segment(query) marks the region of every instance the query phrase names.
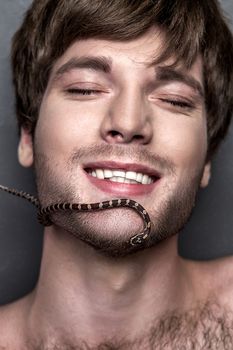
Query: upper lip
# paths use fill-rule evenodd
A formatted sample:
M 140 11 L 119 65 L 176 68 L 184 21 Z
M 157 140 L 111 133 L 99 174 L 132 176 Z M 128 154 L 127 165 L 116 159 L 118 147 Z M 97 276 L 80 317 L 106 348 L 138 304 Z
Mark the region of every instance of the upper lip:
M 145 165 L 143 165 L 135 163 L 124 163 L 112 161 L 101 161 L 99 162 L 91 162 L 84 165 L 83 166 L 84 170 L 93 169 L 112 169 L 128 171 L 132 171 L 140 173 L 146 174 L 151 177 L 155 177 L 159 178 L 161 177 L 161 173 L 155 169 L 152 168 Z

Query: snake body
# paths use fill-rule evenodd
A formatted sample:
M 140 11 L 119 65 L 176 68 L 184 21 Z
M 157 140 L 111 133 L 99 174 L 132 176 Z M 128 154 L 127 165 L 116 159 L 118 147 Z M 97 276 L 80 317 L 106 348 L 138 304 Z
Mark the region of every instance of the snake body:
M 0 189 L 6 192 L 27 200 L 31 203 L 38 209 L 37 216 L 39 223 L 44 226 L 48 226 L 52 225 L 51 214 L 57 211 L 70 211 L 87 212 L 103 210 L 115 208 L 120 207 L 127 207 L 132 209 L 136 211 L 142 218 L 144 223 L 144 227 L 142 232 L 131 237 L 129 243 L 131 246 L 143 244 L 149 237 L 150 232 L 151 228 L 151 221 L 149 215 L 142 205 L 135 201 L 130 199 L 116 199 L 100 202 L 87 204 L 81 203 L 59 203 L 55 204 L 42 208 L 38 199 L 24 191 L 18 191 L 14 189 L 4 186 L 0 185 Z

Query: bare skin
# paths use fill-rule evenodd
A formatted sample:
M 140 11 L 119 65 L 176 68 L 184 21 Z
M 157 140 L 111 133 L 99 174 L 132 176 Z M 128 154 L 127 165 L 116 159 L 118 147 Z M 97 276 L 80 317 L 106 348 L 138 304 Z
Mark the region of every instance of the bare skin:
M 162 37 L 153 29 L 141 38 L 126 43 L 112 42 L 94 39 L 74 43 L 54 65 L 41 106 L 34 146 L 30 135 L 23 129 L 19 146 L 19 161 L 24 166 L 31 166 L 35 161 L 40 199 L 44 205 L 58 200 L 71 191 L 73 200 L 84 202 L 95 202 L 107 199 L 127 197 L 140 202 L 148 211 L 154 224 L 152 234 L 156 235 L 156 225 L 167 208 L 166 203 L 183 190 L 191 196 L 190 187 L 207 187 L 210 176 L 210 163 L 205 164 L 207 145 L 205 107 L 201 94 L 188 81 L 168 80 L 162 82 L 155 79 L 154 67 L 148 67 L 144 62 L 151 62 L 162 46 Z M 193 262 L 185 260 L 177 255 L 177 232 L 168 227 L 166 239 L 147 249 L 138 251 L 133 254 L 113 258 L 69 234 L 69 230 L 84 234 L 90 232 L 100 238 L 125 240 L 143 225 L 140 219 L 133 211 L 121 210 L 89 216 L 87 220 L 74 217 L 71 230 L 63 217 L 54 217 L 55 225 L 46 228 L 40 276 L 36 289 L 23 299 L 2 308 L 0 320 L 1 337 L 0 344 L 4 349 L 67 349 L 96 349 L 105 343 L 101 349 L 183 349 L 200 349 L 204 347 L 207 330 L 210 340 L 225 328 L 225 339 L 231 324 L 232 297 L 232 258 L 226 258 L 211 262 Z M 157 155 L 171 162 L 173 171 L 160 168 L 163 175 L 157 185 L 152 185 L 150 191 L 142 191 L 143 184 L 139 185 L 116 183 L 106 191 L 97 183 L 93 184 L 83 170 L 84 164 L 96 161 L 101 162 L 113 161 L 128 164 L 141 162 L 152 169 L 156 163 L 147 154 Z M 112 62 L 111 72 L 85 67 L 80 67 L 64 72 L 64 64 L 81 55 L 110 58 Z M 75 166 L 70 161 L 73 150 L 87 149 L 96 145 L 103 145 L 103 153 L 96 155 L 86 153 L 76 161 Z M 199 57 L 189 72 L 183 71 L 203 88 L 202 63 Z M 111 158 L 107 159 L 104 146 L 111 148 Z M 92 90 L 91 95 L 81 93 L 76 90 Z M 193 333 L 191 320 L 199 324 Z M 176 327 L 170 327 L 176 314 Z M 225 327 L 216 326 L 221 318 Z M 195 345 L 191 345 L 194 334 L 196 341 Z M 40 168 L 48 176 L 40 175 Z M 189 216 L 184 209 L 181 214 Z M 163 322 L 163 331 L 159 334 Z M 60 75 L 55 75 L 60 68 Z

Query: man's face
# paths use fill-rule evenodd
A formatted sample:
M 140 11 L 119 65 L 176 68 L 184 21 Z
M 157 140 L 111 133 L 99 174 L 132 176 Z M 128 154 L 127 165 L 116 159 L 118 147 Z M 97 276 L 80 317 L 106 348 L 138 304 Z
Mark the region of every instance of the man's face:
M 138 39 L 126 42 L 121 42 L 90 39 L 75 42 L 54 65 L 42 102 L 35 134 L 34 155 L 39 198 L 43 206 L 62 201 L 84 203 L 90 203 L 119 198 L 129 198 L 137 201 L 147 209 L 152 221 L 152 231 L 148 246 L 177 233 L 186 222 L 194 205 L 196 194 L 200 185 L 205 186 L 208 181 L 208 167 L 205 163 L 207 144 L 206 118 L 204 105 L 202 63 L 200 57 L 188 72 L 184 67 L 168 68 L 168 62 L 158 65 L 149 65 L 160 54 L 163 42 L 162 35 L 154 29 Z M 99 249 L 113 255 L 123 255 L 141 248 L 124 248 L 124 243 L 132 236 L 140 232 L 143 226 L 141 218 L 132 209 L 119 208 L 89 213 L 76 213 L 65 212 L 54 215 L 53 220 L 57 226 L 70 232 Z M 21 147 L 25 139 L 22 134 Z

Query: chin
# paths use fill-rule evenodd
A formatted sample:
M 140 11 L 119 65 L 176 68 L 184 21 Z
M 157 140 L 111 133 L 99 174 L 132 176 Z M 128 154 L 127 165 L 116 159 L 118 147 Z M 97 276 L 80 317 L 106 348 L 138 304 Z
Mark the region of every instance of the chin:
M 137 246 L 130 245 L 130 238 L 136 234 L 142 232 L 144 225 L 140 216 L 135 212 L 127 208 L 116 208 L 116 210 L 87 213 L 82 213 L 82 215 L 77 215 L 77 213 L 58 213 L 53 215 L 52 220 L 55 225 L 62 229 L 63 234 L 75 237 L 77 239 L 77 243 L 81 241 L 92 247 L 97 252 L 103 255 L 111 257 L 123 257 L 137 252 L 146 248 L 148 243 L 141 244 Z

